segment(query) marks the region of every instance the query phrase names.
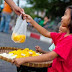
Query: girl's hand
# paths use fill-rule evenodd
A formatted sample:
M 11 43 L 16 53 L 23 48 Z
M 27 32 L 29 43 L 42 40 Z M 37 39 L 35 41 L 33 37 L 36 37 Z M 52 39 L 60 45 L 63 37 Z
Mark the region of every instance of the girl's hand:
M 13 59 L 12 62 L 13 65 L 14 63 L 17 67 L 21 67 L 19 66 L 22 65 L 24 62 L 24 58 L 16 58 L 18 59 Z
M 31 23 L 33 20 L 31 16 L 26 14 L 23 14 L 23 19 L 26 19 L 26 21 Z
M 35 46 L 36 52 L 43 52 L 43 50 L 39 47 L 41 46 Z

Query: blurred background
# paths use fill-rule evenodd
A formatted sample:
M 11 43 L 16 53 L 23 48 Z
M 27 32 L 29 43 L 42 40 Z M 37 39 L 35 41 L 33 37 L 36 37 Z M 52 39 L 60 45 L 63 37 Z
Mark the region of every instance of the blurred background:
M 66 7 L 72 4 L 72 1 L 70 0 L 14 0 L 14 1 L 16 4 L 17 5 L 25 10 L 25 13 L 31 15 L 36 22 L 43 27 L 51 31 L 55 31 L 58 32 L 58 29 L 60 25 L 61 18 L 63 15 Z M 13 11 L 11 14 L 11 20 L 9 24 L 9 28 L 11 31 L 14 26 L 15 26 L 16 18 L 17 17 Z M 4 1 L 2 0 L 0 0 L 0 20 L 1 18 L 1 13 L 4 7 Z M 37 32 L 29 22 L 28 25 L 28 30 L 33 32 Z
M 24 9 L 25 13 L 31 15 L 34 20 L 40 25 L 50 31 L 54 32 L 58 32 L 60 24 L 61 18 L 64 14 L 65 8 L 70 5 L 72 5 L 72 0 L 12 0 L 16 3 L 15 4 Z M 38 40 L 27 36 L 26 39 L 26 41 L 25 42 L 20 44 L 18 43 L 14 43 L 11 39 L 12 32 L 15 26 L 17 17 L 18 17 L 12 10 L 9 5 L 8 6 L 4 1 L 5 0 L 0 0 L 0 47 L 13 47 L 24 48 L 28 48 L 34 50 L 35 50 L 35 46 L 38 45 L 43 49 L 43 50 L 48 51 L 50 50 L 48 49 L 51 44 L 51 42 L 49 43 L 48 41 L 50 40 L 46 38 L 40 35 L 40 34 L 29 22 L 28 24 L 27 29 L 27 33 L 29 36 L 31 32 L 36 38 L 36 36 L 41 39 L 44 40 L 45 40 L 44 42 L 39 40 L 38 38 Z M 4 61 L 0 60 L 0 72 L 17 72 L 16 67 L 9 63 Z M 48 42 L 45 42 L 46 40 Z M 6 4 L 7 6 L 6 8 Z M 6 20 L 5 18 L 6 16 Z M 4 31 L 3 29 L 4 27 Z M 41 38 L 39 37 L 41 36 Z

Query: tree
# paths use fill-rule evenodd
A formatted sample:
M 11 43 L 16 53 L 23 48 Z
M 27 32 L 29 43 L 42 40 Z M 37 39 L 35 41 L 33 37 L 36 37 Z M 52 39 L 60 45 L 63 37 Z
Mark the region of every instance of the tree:
M 35 15 L 34 14 L 35 9 L 26 7 L 24 7 L 25 13 L 31 15 L 33 19 L 34 18 L 39 16 Z
M 46 9 L 47 10 L 46 15 L 51 15 L 55 17 L 58 16 L 62 16 L 64 13 L 66 7 L 72 4 L 72 0 L 66 1 L 68 0 L 26 0 L 28 3 L 33 5 L 33 9 L 34 8 L 37 10 L 42 10 Z

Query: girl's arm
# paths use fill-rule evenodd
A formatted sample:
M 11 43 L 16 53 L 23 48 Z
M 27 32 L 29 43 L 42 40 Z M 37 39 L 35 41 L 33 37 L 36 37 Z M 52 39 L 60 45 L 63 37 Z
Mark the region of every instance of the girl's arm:
M 50 52 L 51 51 L 45 51 L 43 50 L 39 53 L 46 54 Z
M 50 32 L 46 30 L 46 29 L 42 27 L 33 20 L 32 19 L 31 23 L 38 31 L 39 32 L 44 36 L 47 37 L 51 38 L 50 33 Z
M 44 51 L 41 47 L 37 45 L 36 47 L 35 45 L 36 52 L 38 52 L 44 54 L 51 52 L 49 51 Z
M 33 20 L 32 17 L 26 14 L 23 14 L 23 19 L 24 19 L 28 20 L 26 21 L 32 24 L 38 31 L 39 32 L 44 36 L 47 37 L 51 38 L 50 32 L 46 30 L 46 29 L 42 27 Z
M 39 31 L 37 32 L 40 32 L 43 36 L 51 38 L 50 33 L 50 32 L 46 30 L 46 29 L 42 27 L 33 20 L 31 20 L 31 24 Z
M 38 56 L 33 57 L 29 57 L 23 58 L 15 59 L 11 62 L 13 63 L 17 66 L 19 67 L 21 65 L 26 62 L 41 62 L 50 61 L 57 57 L 59 55 L 55 52 L 53 51 L 47 54 L 45 54 Z
M 48 54 L 44 54 L 39 56 L 33 57 L 28 57 L 23 59 L 25 63 L 26 62 L 44 62 L 42 61 L 46 62 L 44 61 L 50 61 L 57 57 L 59 55 L 55 52 L 54 51 L 50 52 Z

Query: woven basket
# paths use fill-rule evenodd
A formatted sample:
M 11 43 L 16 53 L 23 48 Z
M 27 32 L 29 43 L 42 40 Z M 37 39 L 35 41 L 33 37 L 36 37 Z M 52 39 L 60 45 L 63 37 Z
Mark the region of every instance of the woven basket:
M 41 67 L 39 68 L 44 67 L 50 67 L 52 63 L 52 61 L 47 61 L 49 62 L 31 62 L 22 64 L 22 65 L 32 67 Z M 0 47 L 0 53 L 9 53 L 11 51 L 20 49 L 24 50 L 21 48 L 9 47 Z M 3 57 L 4 56 L 0 56 L 0 60 L 1 59 L 5 61 L 10 62 L 13 60 Z

